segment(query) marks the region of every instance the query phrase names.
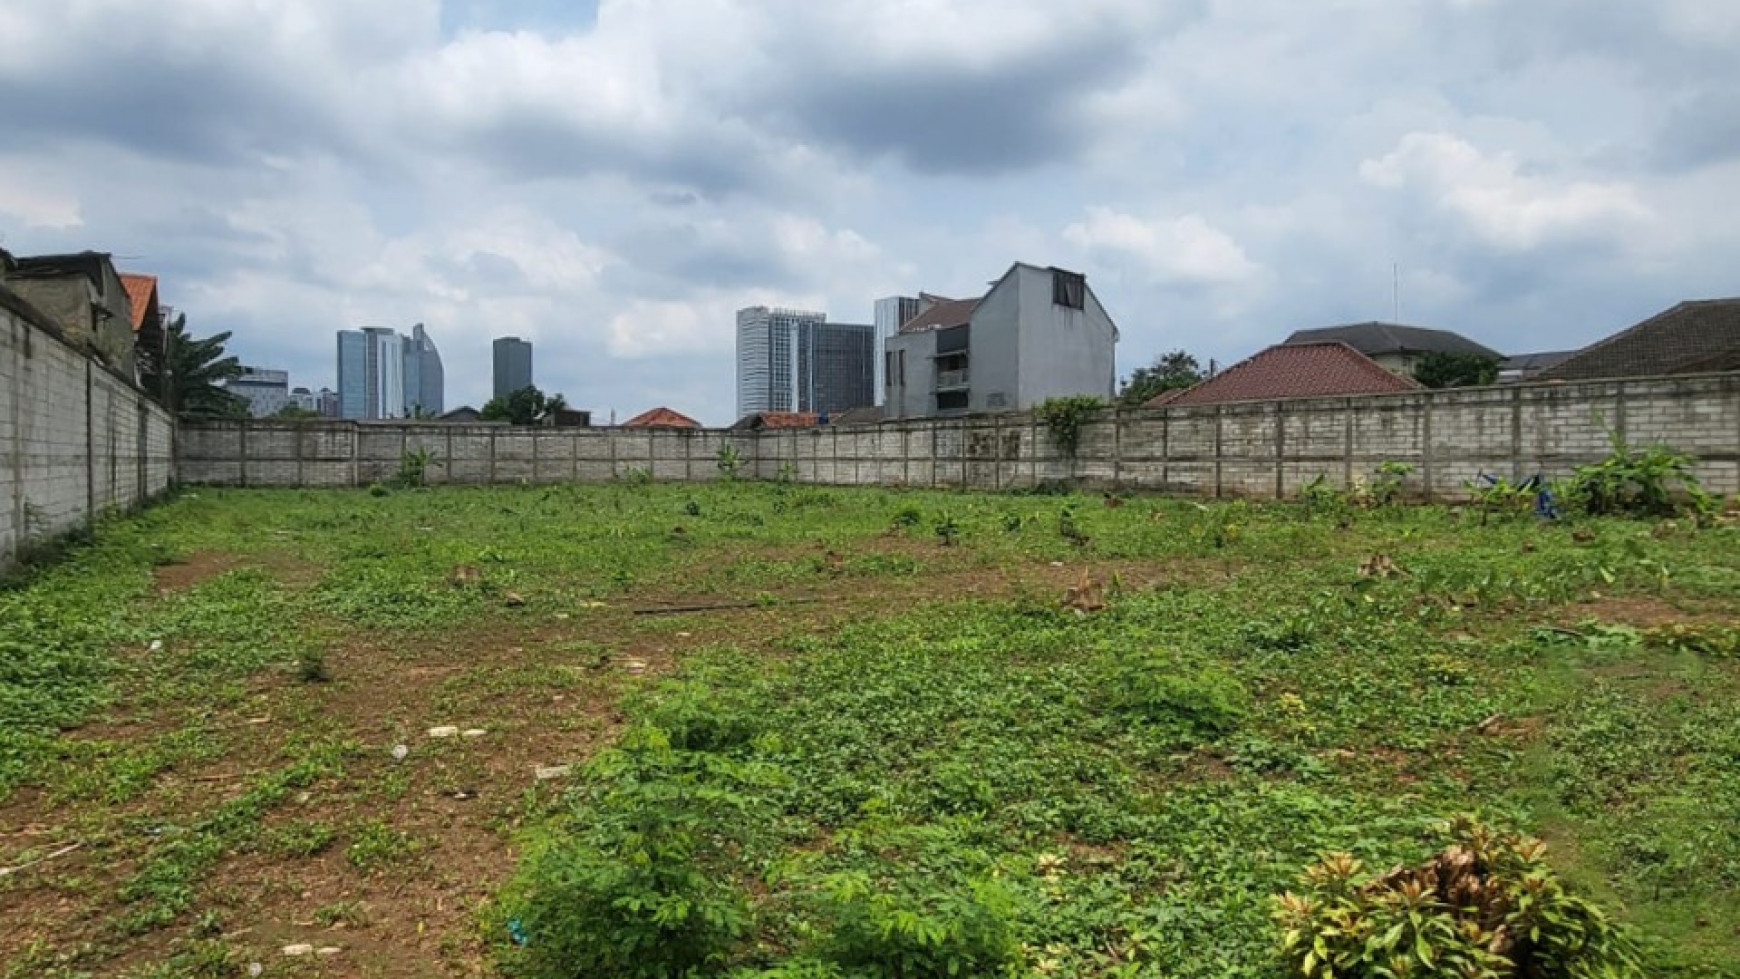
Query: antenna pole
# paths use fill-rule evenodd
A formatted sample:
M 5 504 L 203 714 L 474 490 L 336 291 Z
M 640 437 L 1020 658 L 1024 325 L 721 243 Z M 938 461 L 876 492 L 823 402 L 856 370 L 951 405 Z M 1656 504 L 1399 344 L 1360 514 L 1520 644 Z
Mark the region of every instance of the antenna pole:
M 1399 263 L 1392 261 L 1392 286 L 1393 308 L 1393 322 L 1400 323 L 1399 280 Z

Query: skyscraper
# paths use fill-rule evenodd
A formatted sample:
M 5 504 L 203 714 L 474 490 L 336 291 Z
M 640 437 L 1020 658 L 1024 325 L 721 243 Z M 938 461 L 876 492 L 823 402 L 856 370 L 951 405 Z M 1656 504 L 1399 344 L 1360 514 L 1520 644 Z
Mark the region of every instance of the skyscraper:
M 368 327 L 337 332 L 339 405 L 340 417 L 352 419 L 379 419 L 407 417 L 415 406 L 422 405 L 427 413 L 439 414 L 443 397 L 443 378 L 439 355 L 419 323 L 410 339 L 387 327 Z
M 761 411 L 789 411 L 832 414 L 873 403 L 875 328 L 870 325 L 828 323 L 823 313 L 755 306 L 737 311 L 737 395 L 739 416 Z
M 404 386 L 406 416 L 435 417 L 444 412 L 444 371 L 439 353 L 422 324 L 414 324 L 411 336 L 405 342 L 405 373 Z
M 505 397 L 513 392 L 533 385 L 532 344 L 515 337 L 503 337 L 493 341 L 493 392 L 495 397 Z
M 882 406 L 886 381 L 885 375 L 884 352 L 886 339 L 897 334 L 901 325 L 920 313 L 921 301 L 918 297 L 894 296 L 875 300 L 874 307 L 875 346 L 873 357 L 874 383 L 874 404 Z

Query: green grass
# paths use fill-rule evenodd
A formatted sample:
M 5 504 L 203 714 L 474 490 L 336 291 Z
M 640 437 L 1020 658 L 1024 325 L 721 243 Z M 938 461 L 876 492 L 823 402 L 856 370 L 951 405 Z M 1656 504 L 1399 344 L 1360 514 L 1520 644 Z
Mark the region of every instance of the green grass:
M 543 793 L 491 819 L 521 835 L 529 857 L 479 917 L 496 965 L 535 976 L 555 941 L 508 942 L 507 919 L 575 898 L 574 881 L 644 896 L 700 870 L 693 908 L 719 916 L 705 935 L 662 924 L 661 938 L 705 936 L 702 974 L 926 975 L 949 969 L 1063 976 L 1278 976 L 1269 900 L 1325 850 L 1347 849 L 1377 868 L 1427 856 L 1434 822 L 1463 811 L 1546 837 L 1559 873 L 1635 928 L 1657 975 L 1740 976 L 1740 672 L 1731 635 L 1740 609 L 1740 535 L 1732 525 L 1656 536 L 1648 523 L 1474 518 L 1443 507 L 1314 514 L 1299 506 L 1134 498 L 1114 509 L 1090 495 L 961 494 L 741 484 L 448 488 L 390 493 L 198 490 L 120 522 L 0 596 L 0 803 L 22 792 L 126 856 L 103 949 L 65 966 L 87 968 L 209 911 L 208 889 L 238 852 L 295 864 L 327 859 L 365 878 L 392 879 L 440 862 L 440 841 L 397 825 L 393 807 L 498 777 L 461 760 L 466 745 L 416 740 L 430 723 L 488 726 L 477 751 L 516 737 L 514 703 L 577 704 L 603 689 L 628 730 L 663 734 L 600 756 L 552 807 Z M 369 775 L 354 818 L 298 815 L 286 803 L 392 745 L 356 743 L 322 711 L 347 680 L 345 649 L 440 649 L 461 634 L 513 653 L 506 664 L 448 666 L 403 728 L 412 759 Z M 285 687 L 272 745 L 219 794 L 174 817 L 179 777 L 248 750 L 263 690 Z M 190 931 L 162 974 L 220 974 L 233 950 Z M 153 590 L 152 569 L 217 553 L 228 569 L 168 594 Z M 1062 587 L 1086 566 L 1108 583 L 1108 609 L 1083 616 L 1061 607 Z M 633 617 L 625 608 L 684 600 L 761 602 L 750 612 Z M 651 648 L 675 664 L 626 677 L 618 665 Z M 606 725 L 577 706 L 554 724 L 591 733 Z M 1403 573 L 1362 577 L 1359 565 L 1386 554 Z M 362 918 L 354 904 L 326 903 L 325 923 Z M 47 975 L 63 951 L 31 948 L 32 967 Z M 625 877 L 611 868 L 651 845 L 649 862 Z M 301 682 L 314 655 L 334 682 Z M 1685 621 L 1682 631 L 1646 629 L 1666 617 Z

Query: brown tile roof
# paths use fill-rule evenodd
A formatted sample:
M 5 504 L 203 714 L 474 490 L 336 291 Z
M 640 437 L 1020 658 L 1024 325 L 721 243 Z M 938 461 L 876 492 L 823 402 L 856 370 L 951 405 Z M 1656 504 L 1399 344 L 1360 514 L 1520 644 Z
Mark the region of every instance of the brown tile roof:
M 1290 343 L 1273 346 L 1182 392 L 1167 392 L 1147 402 L 1147 406 L 1174 405 L 1179 406 L 1306 397 L 1343 396 L 1397 392 L 1419 389 L 1419 384 L 1386 370 L 1344 342 Z
M 1740 298 L 1684 302 L 1586 348 L 1535 375 L 1534 380 L 1566 380 L 1650 376 L 1723 370 L 1740 356 Z
M 1491 357 L 1502 357 L 1499 353 L 1452 331 L 1373 321 L 1369 322 L 1295 331 L 1284 342 L 1288 344 L 1339 341 L 1347 344 L 1369 358 L 1387 354 L 1406 354 L 1430 352 L 1465 353 Z
M 157 290 L 157 277 L 149 275 L 122 273 L 120 278 L 128 297 L 130 308 L 131 324 L 134 331 L 138 332 L 144 324 Z
M 965 299 L 961 300 L 944 300 L 917 315 L 900 326 L 899 333 L 912 333 L 958 326 L 968 322 L 980 301 L 979 299 Z
M 700 424 L 694 419 L 666 407 L 660 406 L 642 413 L 622 423 L 622 427 L 661 427 L 684 428 L 701 428 Z
M 753 413 L 745 416 L 732 425 L 731 429 L 782 429 L 809 428 L 818 426 L 820 416 L 813 413 L 783 412 L 769 412 Z

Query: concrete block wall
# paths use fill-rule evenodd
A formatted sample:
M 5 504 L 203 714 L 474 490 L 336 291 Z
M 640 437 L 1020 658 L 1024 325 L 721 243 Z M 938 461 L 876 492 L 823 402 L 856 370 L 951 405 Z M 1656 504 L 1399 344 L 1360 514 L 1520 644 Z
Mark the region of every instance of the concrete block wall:
M 727 444 L 737 447 L 743 476 L 757 473 L 754 437 L 743 433 L 697 430 L 608 429 L 555 429 L 408 421 L 384 422 L 247 420 L 185 423 L 178 447 L 177 478 L 184 483 L 273 487 L 345 487 L 389 482 L 397 476 L 408 453 L 428 452 L 425 480 L 433 484 L 542 483 L 609 480 L 641 472 L 662 480 L 693 481 L 719 477 L 719 452 Z
M 641 471 L 663 480 L 715 480 L 721 447 L 734 445 L 746 476 L 826 484 L 1014 489 L 1067 480 L 1091 487 L 1123 487 L 1222 497 L 1291 497 L 1319 476 L 1338 488 L 1370 476 L 1387 460 L 1414 467 L 1404 486 L 1414 497 L 1460 499 L 1479 475 L 1555 477 L 1607 455 L 1610 429 L 1637 443 L 1660 441 L 1697 456 L 1700 477 L 1715 492 L 1740 493 L 1740 374 L 1410 392 L 1394 395 L 1128 410 L 1106 409 L 1083 425 L 1076 455 L 1065 456 L 1031 415 L 1017 414 L 752 433 L 710 430 L 530 429 L 421 422 L 355 423 L 225 422 L 185 426 L 180 441 L 179 478 L 186 482 L 273 486 L 355 486 L 392 478 L 406 451 L 425 447 L 432 455 L 430 483 L 597 481 Z
M 167 489 L 173 480 L 175 431 L 172 418 L 127 380 L 61 338 L 57 328 L 11 294 L 0 292 L 0 570 L 13 565 L 22 550 L 73 530 L 105 512 L 136 508 Z

